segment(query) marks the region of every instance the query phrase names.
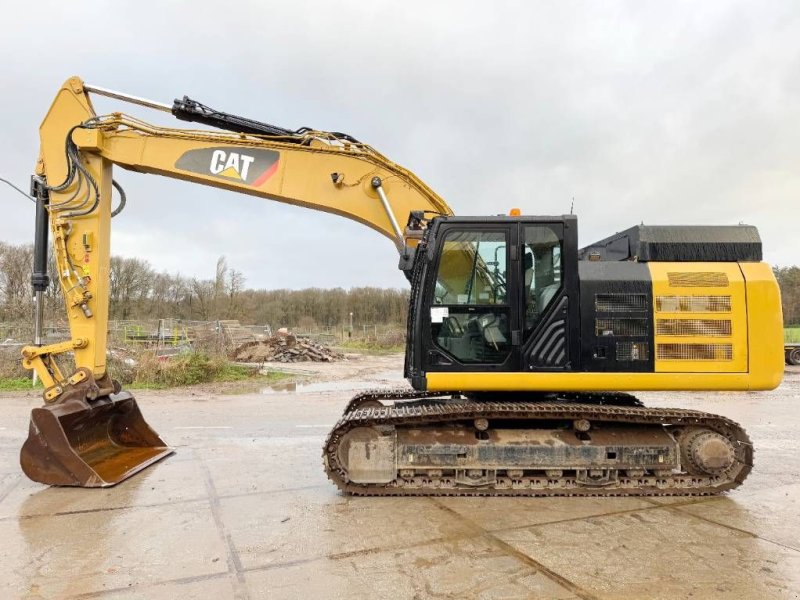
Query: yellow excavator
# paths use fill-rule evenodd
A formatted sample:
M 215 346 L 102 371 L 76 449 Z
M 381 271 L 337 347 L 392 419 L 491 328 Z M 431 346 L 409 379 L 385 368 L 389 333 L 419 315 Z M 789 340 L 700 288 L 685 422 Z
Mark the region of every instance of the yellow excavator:
M 345 493 L 363 495 L 674 495 L 719 493 L 739 485 L 752 468 L 753 446 L 741 426 L 722 416 L 692 410 L 647 408 L 630 392 L 638 390 L 768 390 L 780 384 L 783 371 L 781 302 L 771 268 L 762 261 L 761 239 L 752 226 L 636 226 L 579 249 L 576 216 L 521 216 L 458 217 L 421 179 L 348 134 L 304 128 L 291 130 L 215 110 L 185 96 L 168 105 L 94 86 L 73 77 L 62 86 L 41 126 L 41 150 L 31 188 L 36 201 L 34 288 L 36 307 L 35 344 L 23 348 L 23 362 L 43 380 L 45 406 L 32 410 L 29 435 L 21 451 L 21 467 L 31 479 L 47 484 L 98 487 L 115 485 L 173 452 L 145 421 L 134 398 L 109 377 L 106 367 L 111 219 L 123 209 L 126 195 L 112 177 L 112 167 L 170 177 L 341 215 L 369 226 L 390 239 L 399 250 L 399 266 L 411 284 L 405 369 L 410 388 L 362 392 L 351 399 L 323 446 L 323 463 L 329 478 Z M 45 267 L 50 234 L 72 335 L 70 340 L 44 345 L 42 296 L 50 278 Z M 161 128 L 120 113 L 97 116 L 89 95 L 99 95 L 169 113 L 180 120 L 204 124 L 208 130 Z M 76 371 L 63 373 L 58 359 L 68 352 L 74 355 Z

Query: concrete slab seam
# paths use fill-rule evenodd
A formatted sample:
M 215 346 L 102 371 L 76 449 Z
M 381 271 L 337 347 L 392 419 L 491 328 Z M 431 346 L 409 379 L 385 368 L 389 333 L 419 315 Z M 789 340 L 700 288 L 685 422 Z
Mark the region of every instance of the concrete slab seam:
M 760 535 L 750 531 L 730 525 L 716 521 L 707 517 L 704 517 L 681 509 L 681 507 L 674 507 L 673 512 L 686 516 L 692 517 L 710 524 L 717 526 L 749 536 L 795 552 L 800 552 L 800 548 L 793 547 L 769 538 L 764 537 Z M 672 509 L 673 507 L 663 507 Z
M 284 493 L 297 492 L 324 488 L 329 489 L 332 485 L 328 482 L 325 483 L 312 485 L 271 490 L 261 490 L 248 492 L 244 492 L 232 494 L 222 494 L 217 497 L 221 500 L 223 500 L 263 495 L 270 495 Z
M 429 499 L 441 509 L 453 515 L 471 527 L 477 529 L 486 540 L 508 555 L 533 568 L 547 578 L 584 600 L 598 600 L 598 598 L 570 580 L 547 567 L 526 554 L 518 550 L 489 531 L 483 528 L 454 510 L 442 504 L 434 498 Z
M 681 507 L 706 503 L 717 500 L 726 496 L 714 495 L 708 495 L 710 496 L 694 497 L 688 497 L 683 500 L 670 503 L 661 503 L 656 499 L 649 497 L 640 497 L 640 499 L 655 506 L 662 507 L 670 506 L 675 507 Z
M 21 476 L 17 473 L 14 480 L 0 493 L 0 503 L 2 503 L 9 494 L 18 486 L 21 481 Z M 4 519 L 0 519 L 1 522 Z
M 232 574 L 228 572 L 218 573 L 201 575 L 165 580 L 130 586 L 107 589 L 67 596 L 64 600 L 86 600 L 96 598 L 106 597 L 135 591 L 150 590 L 167 585 L 181 585 L 230 577 Z
M 623 515 L 638 512 L 655 510 L 659 508 L 664 508 L 664 505 L 653 505 L 649 507 L 641 507 L 592 515 L 588 515 L 540 522 L 530 524 L 506 527 L 495 529 L 484 529 L 483 531 L 494 533 L 501 533 L 525 529 L 531 529 L 542 526 L 567 523 L 577 521 L 583 521 L 602 518 L 606 517 Z
M 235 598 L 242 600 L 249 600 L 249 594 L 247 590 L 243 569 L 240 557 L 231 537 L 223 520 L 220 500 L 209 469 L 205 461 L 201 460 L 200 464 L 205 476 L 205 483 L 209 498 L 209 502 L 214 520 L 219 533 L 227 546 L 228 554 L 227 560 L 229 572 L 235 575 L 236 580 L 235 593 Z
M 61 511 L 50 513 L 41 513 L 26 515 L 0 517 L 0 522 L 12 520 L 24 520 L 40 518 L 46 518 L 98 512 L 118 511 L 145 508 L 169 506 L 205 501 L 207 496 L 198 497 L 144 504 L 109 507 L 68 511 Z M 218 499 L 232 499 L 252 496 L 294 492 L 329 487 L 329 484 L 318 484 L 320 485 L 307 486 L 277 490 L 270 490 L 247 492 L 236 494 L 219 495 Z M 18 479 L 8 490 L 0 495 L 0 503 L 16 486 L 20 480 Z
M 51 513 L 41 513 L 26 515 L 0 517 L 0 522 L 11 520 L 29 520 L 41 518 L 47 518 L 94 513 L 134 510 L 150 508 L 155 508 L 167 506 L 172 506 L 195 503 L 201 503 L 207 501 L 206 497 L 195 498 L 171 501 L 137 505 L 131 505 L 116 507 L 104 507 L 88 509 L 83 509 L 67 511 L 59 511 Z
M 243 568 L 244 573 L 258 572 L 297 566 L 325 560 L 337 561 L 346 559 L 374 554 L 407 550 L 443 543 L 473 538 L 481 536 L 480 532 L 473 532 L 440 537 L 404 544 L 393 544 L 389 546 L 377 546 L 363 549 L 310 557 Z

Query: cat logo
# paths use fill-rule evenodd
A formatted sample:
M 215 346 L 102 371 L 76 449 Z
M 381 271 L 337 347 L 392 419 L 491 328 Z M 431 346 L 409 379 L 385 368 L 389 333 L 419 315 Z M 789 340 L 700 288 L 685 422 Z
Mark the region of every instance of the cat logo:
M 264 184 L 278 171 L 280 154 L 276 151 L 252 148 L 242 152 L 241 148 L 221 147 L 188 150 L 176 161 L 175 168 L 235 183 L 258 187 Z
M 255 157 L 233 152 L 227 153 L 223 150 L 219 149 L 212 152 L 211 160 L 209 169 L 212 174 L 238 179 L 246 181 L 249 168 L 255 160 Z

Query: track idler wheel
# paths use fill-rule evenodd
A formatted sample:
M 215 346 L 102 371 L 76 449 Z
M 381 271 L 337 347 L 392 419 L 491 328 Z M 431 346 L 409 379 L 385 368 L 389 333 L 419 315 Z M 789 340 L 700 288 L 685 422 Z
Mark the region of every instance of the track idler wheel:
M 681 438 L 681 451 L 689 473 L 715 476 L 723 473 L 735 463 L 735 451 L 733 445 L 729 439 L 721 434 L 709 429 L 698 429 L 685 433 Z
M 343 437 L 339 445 L 337 456 L 339 462 L 347 471 L 347 477 L 349 481 L 362 484 L 383 484 L 391 482 L 396 477 L 395 446 L 395 435 L 388 435 L 374 427 L 358 427 L 347 432 Z

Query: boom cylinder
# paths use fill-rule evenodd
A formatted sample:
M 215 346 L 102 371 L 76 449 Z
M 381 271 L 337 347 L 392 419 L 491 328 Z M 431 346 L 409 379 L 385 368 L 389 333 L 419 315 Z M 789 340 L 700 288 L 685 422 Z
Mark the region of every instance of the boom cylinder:
M 382 186 L 382 181 L 380 177 L 374 176 L 371 181 L 371 184 L 377 193 L 389 220 L 396 237 L 394 241 L 399 251 L 403 251 L 404 243 L 403 233 L 396 219 L 392 210 L 391 205 L 385 192 Z
M 49 195 L 43 178 L 32 176 L 31 191 L 36 199 L 35 229 L 33 272 L 31 278 L 31 282 L 35 300 L 35 325 L 34 344 L 43 345 L 44 294 L 50 282 L 47 267 L 49 220 L 47 205 L 49 201 Z

